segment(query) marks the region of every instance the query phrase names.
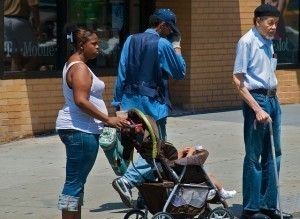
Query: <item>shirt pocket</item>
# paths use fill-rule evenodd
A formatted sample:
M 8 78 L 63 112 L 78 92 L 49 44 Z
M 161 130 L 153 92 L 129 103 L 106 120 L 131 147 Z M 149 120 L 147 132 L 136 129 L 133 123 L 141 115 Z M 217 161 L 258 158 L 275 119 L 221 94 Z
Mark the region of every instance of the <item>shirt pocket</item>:
M 275 72 L 277 65 L 277 58 L 271 58 L 271 68 L 273 72 Z

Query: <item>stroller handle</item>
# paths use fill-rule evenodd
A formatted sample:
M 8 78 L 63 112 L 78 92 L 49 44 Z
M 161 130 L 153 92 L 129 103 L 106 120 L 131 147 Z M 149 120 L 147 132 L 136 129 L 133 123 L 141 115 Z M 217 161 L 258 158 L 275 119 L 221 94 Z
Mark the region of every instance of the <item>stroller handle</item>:
M 153 142 L 152 157 L 154 160 L 157 156 L 157 140 L 152 127 L 145 115 L 139 110 L 135 108 L 131 108 L 133 109 L 130 109 L 130 111 L 135 111 L 143 121 L 145 124 L 149 132 L 152 142 Z

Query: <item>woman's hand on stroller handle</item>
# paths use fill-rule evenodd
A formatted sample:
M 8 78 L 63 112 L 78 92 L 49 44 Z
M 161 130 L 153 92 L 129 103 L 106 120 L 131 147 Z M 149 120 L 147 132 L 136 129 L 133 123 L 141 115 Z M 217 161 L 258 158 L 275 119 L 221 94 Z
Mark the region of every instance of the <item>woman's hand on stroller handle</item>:
M 132 121 L 130 119 L 128 120 L 124 120 L 122 121 L 122 125 L 121 132 L 140 133 L 143 133 L 144 132 L 143 128 L 143 124 L 136 124 Z

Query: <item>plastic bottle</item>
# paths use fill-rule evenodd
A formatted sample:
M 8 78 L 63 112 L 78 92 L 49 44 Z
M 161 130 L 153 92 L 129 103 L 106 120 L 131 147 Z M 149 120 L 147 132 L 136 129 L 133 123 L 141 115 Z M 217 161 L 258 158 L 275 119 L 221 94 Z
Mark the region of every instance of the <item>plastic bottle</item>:
M 198 145 L 195 146 L 195 149 L 197 153 L 204 148 L 203 147 L 203 146 L 198 144 Z

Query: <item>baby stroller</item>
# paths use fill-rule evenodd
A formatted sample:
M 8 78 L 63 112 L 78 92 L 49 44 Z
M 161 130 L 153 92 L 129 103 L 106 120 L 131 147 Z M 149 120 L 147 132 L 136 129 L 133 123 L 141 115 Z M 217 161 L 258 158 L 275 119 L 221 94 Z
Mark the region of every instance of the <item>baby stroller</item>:
M 130 210 L 123 219 L 128 219 L 132 218 L 139 219 L 147 219 L 148 211 L 153 215 L 152 219 L 198 218 L 199 219 L 209 218 L 211 219 L 215 218 L 234 219 L 232 213 L 228 210 L 228 206 L 209 177 L 203 166 L 208 155 L 208 151 L 204 149 L 199 153 L 189 157 L 178 159 L 178 151 L 171 143 L 160 140 L 158 136 L 158 129 L 156 123 L 152 117 L 145 115 L 137 109 L 132 108 L 128 113 L 128 125 L 124 126 L 121 131 L 121 142 L 124 147 L 123 158 L 133 160 L 133 153 L 134 149 L 144 158 L 151 167 L 157 179 L 153 181 L 144 178 L 145 182 L 136 184 L 136 186 L 144 200 L 145 204 L 145 212 L 137 209 Z M 216 194 L 209 202 L 207 199 L 209 191 L 214 189 Z M 222 205 L 220 207 L 211 209 L 210 204 Z

